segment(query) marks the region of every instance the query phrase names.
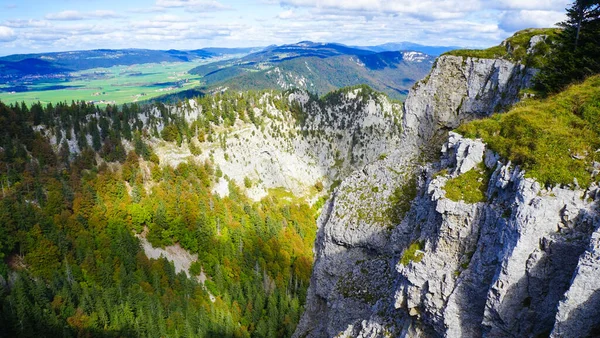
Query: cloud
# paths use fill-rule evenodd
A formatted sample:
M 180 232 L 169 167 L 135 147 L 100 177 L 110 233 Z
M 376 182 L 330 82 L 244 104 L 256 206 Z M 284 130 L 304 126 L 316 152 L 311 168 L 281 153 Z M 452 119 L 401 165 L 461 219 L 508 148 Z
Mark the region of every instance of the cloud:
M 521 0 L 483 0 L 483 6 L 503 10 L 529 10 L 552 11 L 563 11 L 567 7 L 574 1 L 570 0 L 529 0 L 525 1 Z
M 96 19 L 119 18 L 123 16 L 117 14 L 113 11 L 107 10 L 98 10 L 90 12 L 81 12 L 72 10 L 69 10 L 56 13 L 50 13 L 45 16 L 46 20 L 63 21 L 71 21 L 91 19 Z
M 294 11 L 290 9 L 290 10 L 285 11 L 278 14 L 277 17 L 277 18 L 282 19 L 289 19 L 293 17 L 294 17 Z
M 9 20 L 4 22 L 3 25 L 8 27 L 15 28 L 29 28 L 42 27 L 46 27 L 50 25 L 48 21 L 42 20 L 31 20 L 33 19 L 25 20 L 21 19 L 18 19 L 14 20 Z
M 46 19 L 51 20 L 69 21 L 74 20 L 81 20 L 85 19 L 85 16 L 81 13 L 77 11 L 67 10 L 69 11 L 65 11 L 57 13 L 50 13 L 45 16 Z
M 127 12 L 132 13 L 153 13 L 166 12 L 166 9 L 167 8 L 154 6 L 155 7 L 145 8 L 140 8 L 128 9 Z
M 231 10 L 232 8 L 230 6 L 224 5 L 214 0 L 156 0 L 156 6 L 160 8 L 185 8 L 186 11 L 191 12 L 201 12 L 222 11 Z
M 9 27 L 4 26 L 0 26 L 0 42 L 8 42 L 16 40 L 17 37 L 14 31 L 14 30 Z
M 369 0 L 356 0 L 352 1 L 342 0 L 280 0 L 279 4 L 284 7 L 306 7 L 321 10 L 338 10 L 355 13 L 353 15 L 374 17 L 378 14 L 408 14 L 424 18 L 439 19 L 444 19 L 461 17 L 466 15 L 470 12 L 480 9 L 480 0 L 431 0 L 409 1 Z
M 566 19 L 566 14 L 563 12 L 532 10 L 521 10 L 519 11 L 508 11 L 503 14 L 498 25 L 503 30 L 507 32 L 515 31 L 527 28 L 536 28 L 553 27 L 557 23 Z

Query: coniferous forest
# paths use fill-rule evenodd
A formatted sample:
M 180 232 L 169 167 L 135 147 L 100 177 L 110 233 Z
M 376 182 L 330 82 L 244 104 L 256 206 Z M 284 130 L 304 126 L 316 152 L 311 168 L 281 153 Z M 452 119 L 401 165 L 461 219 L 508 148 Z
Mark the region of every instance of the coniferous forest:
M 250 92 L 246 97 L 227 100 L 223 108 L 208 108 L 221 95 L 199 99 L 207 108 L 203 117 L 190 124 L 159 103 L 153 108 L 160 113 L 154 115 L 136 105 L 99 107 L 79 102 L 50 105 L 0 104 L 0 182 L 0 326 L 4 337 L 166 337 L 278 337 L 291 335 L 301 314 L 312 266 L 312 245 L 314 241 L 316 209 L 299 200 L 286 198 L 272 193 L 259 202 L 250 201 L 238 187 L 230 182 L 228 198 L 211 193 L 211 187 L 222 174 L 209 160 L 200 164 L 190 161 L 175 168 L 159 165 L 158 157 L 146 141 L 151 136 L 179 144 L 194 138 L 211 139 L 213 123 L 229 123 L 238 119 L 258 123 L 247 108 L 259 103 Z M 184 272 L 176 273 L 173 264 L 165 259 L 148 259 L 141 248 L 139 237 L 143 233 L 156 248 L 177 243 L 199 258 L 190 269 L 191 279 Z M 203 283 L 195 276 L 206 275 Z

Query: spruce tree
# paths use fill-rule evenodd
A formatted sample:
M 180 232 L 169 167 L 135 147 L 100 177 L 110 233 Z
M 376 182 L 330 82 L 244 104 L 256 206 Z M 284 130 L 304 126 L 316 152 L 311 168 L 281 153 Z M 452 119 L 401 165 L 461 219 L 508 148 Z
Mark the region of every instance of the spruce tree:
M 576 0 L 567 11 L 567 20 L 559 24 L 563 29 L 556 41 L 549 61 L 536 78 L 536 89 L 549 93 L 557 92 L 574 82 L 581 81 L 591 75 L 600 73 L 600 38 L 600 0 Z

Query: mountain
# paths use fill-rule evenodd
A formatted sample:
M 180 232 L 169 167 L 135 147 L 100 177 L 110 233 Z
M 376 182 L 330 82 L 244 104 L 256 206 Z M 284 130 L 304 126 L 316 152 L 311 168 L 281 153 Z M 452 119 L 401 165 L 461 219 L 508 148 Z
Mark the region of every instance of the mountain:
M 440 56 L 428 75 L 413 85 L 403 105 L 364 85 L 343 88 L 319 97 L 306 90 L 222 91 L 170 104 L 108 106 L 101 108 L 84 102 L 0 105 L 0 163 L 0 326 L 5 336 L 185 337 L 596 337 L 600 331 L 600 119 L 600 75 L 592 76 L 554 96 L 539 98 L 528 88 L 554 41 L 548 30 L 524 30 L 489 50 L 460 50 Z M 319 56 L 303 57 L 296 46 L 293 60 L 348 58 L 333 46 Z M 373 57 L 368 64 L 373 69 L 387 69 L 392 61 L 369 53 L 350 57 Z
M 408 42 L 399 42 L 397 43 L 387 43 L 379 45 L 373 46 L 356 46 L 354 47 L 375 52 L 394 51 L 410 50 L 419 52 L 433 56 L 438 56 L 446 52 L 457 49 L 460 47 L 452 46 L 430 46 L 424 45 Z
M 305 41 L 297 44 L 269 47 L 262 51 L 237 59 L 203 65 L 191 70 L 190 73 L 203 76 L 206 86 L 214 88 L 225 87 L 237 90 L 245 90 L 271 88 L 280 89 L 301 88 L 320 95 L 339 88 L 361 84 L 366 84 L 377 90 L 381 91 L 396 99 L 404 98 L 412 84 L 426 75 L 433 63 L 434 58 L 419 52 L 386 52 L 378 53 L 336 44 L 328 44 Z
M 0 187 L 0 323 L 3 335 L 12 336 L 207 337 L 291 337 L 303 310 L 312 266 L 316 216 L 334 184 L 378 158 L 395 145 L 400 134 L 401 105 L 365 86 L 342 89 L 319 99 L 305 91 L 227 92 L 209 95 L 171 105 L 156 104 L 145 106 L 134 104 L 101 108 L 82 102 L 8 106 L 0 101 L 0 119 L 6 126 L 0 135 Z
M 44 75 L 64 73 L 96 68 L 107 68 L 118 65 L 129 65 L 149 63 L 172 62 L 188 62 L 193 60 L 233 54 L 246 54 L 259 48 L 207 48 L 187 51 L 173 50 L 122 49 L 120 50 L 104 49 L 84 51 L 77 51 L 50 53 L 10 55 L 0 58 L 0 77 L 9 76 Z
M 347 177 L 326 204 L 320 217 L 315 245 L 315 262 L 304 313 L 294 337 L 483 337 L 597 337 L 600 328 L 599 297 L 600 220 L 597 151 L 600 147 L 598 111 L 600 77 L 594 76 L 553 97 L 538 99 L 524 94 L 538 70 L 532 67 L 553 42 L 547 30 L 521 31 L 498 46 L 486 51 L 458 51 L 439 57 L 429 76 L 415 85 L 404 104 L 401 139 L 388 155 Z

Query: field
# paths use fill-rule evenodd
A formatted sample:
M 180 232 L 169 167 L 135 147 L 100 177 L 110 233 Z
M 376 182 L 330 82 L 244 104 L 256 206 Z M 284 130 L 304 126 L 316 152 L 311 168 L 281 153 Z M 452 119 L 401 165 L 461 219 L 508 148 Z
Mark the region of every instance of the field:
M 0 83 L 0 101 L 7 103 L 24 102 L 28 105 L 36 102 L 47 103 L 53 103 L 76 100 L 92 101 L 97 105 L 116 104 L 143 101 L 163 95 L 170 94 L 202 85 L 201 76 L 189 74 L 189 70 L 200 65 L 222 60 L 222 58 L 187 62 L 169 62 L 142 64 L 127 66 L 115 66 L 108 68 L 99 68 L 76 72 L 65 75 L 55 75 L 43 77 L 31 77 L 18 82 Z

